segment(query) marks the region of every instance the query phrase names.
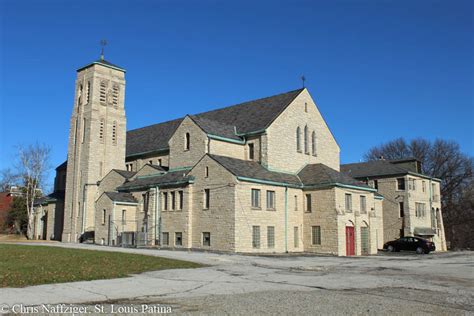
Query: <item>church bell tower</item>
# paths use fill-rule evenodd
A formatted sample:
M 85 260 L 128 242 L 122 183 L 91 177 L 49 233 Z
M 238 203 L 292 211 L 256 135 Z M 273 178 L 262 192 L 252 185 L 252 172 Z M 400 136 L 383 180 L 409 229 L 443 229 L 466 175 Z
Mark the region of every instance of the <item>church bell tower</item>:
M 100 59 L 88 65 L 77 70 L 74 104 L 70 122 L 64 214 L 64 222 L 62 242 L 79 242 L 80 238 L 86 239 L 92 236 L 95 229 L 95 202 L 98 197 L 98 182 L 112 169 L 125 169 L 126 121 L 124 104 L 125 88 L 125 70 L 105 60 L 102 54 Z

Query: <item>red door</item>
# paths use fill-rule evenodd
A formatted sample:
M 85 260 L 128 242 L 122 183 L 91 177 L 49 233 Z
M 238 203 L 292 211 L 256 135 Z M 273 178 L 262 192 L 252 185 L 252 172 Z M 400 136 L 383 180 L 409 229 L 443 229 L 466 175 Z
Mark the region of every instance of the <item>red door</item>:
M 354 227 L 348 226 L 346 226 L 346 254 L 347 256 L 351 256 L 355 255 L 355 240 Z

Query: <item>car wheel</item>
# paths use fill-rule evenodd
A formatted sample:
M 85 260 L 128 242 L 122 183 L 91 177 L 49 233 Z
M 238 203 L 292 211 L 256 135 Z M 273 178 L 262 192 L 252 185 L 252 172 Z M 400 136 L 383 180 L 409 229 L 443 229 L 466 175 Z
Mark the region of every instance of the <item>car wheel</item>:
M 419 247 L 416 249 L 416 253 L 419 254 L 423 254 L 425 251 L 424 252 L 423 248 Z
M 391 245 L 390 245 L 387 247 L 387 251 L 390 252 L 394 252 L 395 250 L 395 248 Z

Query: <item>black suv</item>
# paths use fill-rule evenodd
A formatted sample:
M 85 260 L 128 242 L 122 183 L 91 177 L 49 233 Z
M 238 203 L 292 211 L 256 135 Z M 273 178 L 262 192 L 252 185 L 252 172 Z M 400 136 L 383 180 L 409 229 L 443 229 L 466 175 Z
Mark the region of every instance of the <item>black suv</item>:
M 426 254 L 436 249 L 434 243 L 421 238 L 415 237 L 403 237 L 396 240 L 385 243 L 383 247 L 384 250 L 392 252 L 397 252 L 402 250 L 405 251 L 416 251 L 416 253 L 421 254 L 425 253 Z

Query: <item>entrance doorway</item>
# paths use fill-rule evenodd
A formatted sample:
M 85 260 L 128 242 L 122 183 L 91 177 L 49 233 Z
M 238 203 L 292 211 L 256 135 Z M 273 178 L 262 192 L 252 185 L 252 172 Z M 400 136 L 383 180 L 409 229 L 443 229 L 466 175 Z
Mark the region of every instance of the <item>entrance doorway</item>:
M 352 226 L 346 226 L 346 255 L 349 256 L 354 256 L 355 254 L 355 238 L 354 227 Z

